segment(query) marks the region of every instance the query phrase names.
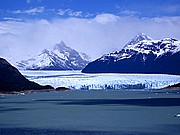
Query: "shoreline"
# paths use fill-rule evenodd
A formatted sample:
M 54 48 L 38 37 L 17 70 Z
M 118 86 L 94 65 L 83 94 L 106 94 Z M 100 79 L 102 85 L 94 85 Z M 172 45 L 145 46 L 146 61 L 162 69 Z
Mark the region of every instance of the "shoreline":
M 180 83 L 176 83 L 178 84 L 171 85 L 164 88 L 161 89 L 163 90 L 180 90 Z
M 48 89 L 34 90 L 28 90 L 16 91 L 4 92 L 0 91 L 0 96 L 13 95 L 22 95 L 29 94 L 37 92 L 65 92 L 74 91 L 72 90 L 67 88 L 64 88 L 60 89 Z M 180 91 L 180 88 L 178 87 L 173 87 L 169 88 L 167 87 L 165 88 L 157 89 L 153 89 L 155 93 L 157 91 L 155 90 L 162 91 Z M 145 89 L 148 91 L 149 90 L 153 90 L 151 89 Z M 87 90 L 90 91 L 92 90 Z M 136 90 L 138 90 L 137 88 Z
M 72 90 L 65 88 L 67 89 L 48 89 L 34 90 L 29 90 L 15 91 L 4 92 L 0 91 L 0 96 L 13 95 L 11 94 L 20 95 L 30 94 L 36 92 L 65 92 L 72 91 Z

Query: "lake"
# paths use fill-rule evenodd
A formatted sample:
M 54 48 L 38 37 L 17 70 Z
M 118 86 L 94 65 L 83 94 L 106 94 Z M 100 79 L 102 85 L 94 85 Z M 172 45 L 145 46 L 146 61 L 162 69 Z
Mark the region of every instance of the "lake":
M 64 92 L 40 92 L 27 94 L 0 96 L 0 134 L 3 135 L 73 135 L 179 135 L 180 131 L 180 117 L 175 116 L 180 113 L 180 91 L 171 91 L 135 89 L 125 90 L 93 90 L 85 91 L 79 90 Z

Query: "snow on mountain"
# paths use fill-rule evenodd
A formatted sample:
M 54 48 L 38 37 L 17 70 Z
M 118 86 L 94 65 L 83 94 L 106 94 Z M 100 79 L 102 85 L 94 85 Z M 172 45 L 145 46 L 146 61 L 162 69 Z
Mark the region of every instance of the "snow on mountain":
M 129 73 L 127 72 L 136 73 L 169 73 L 176 74 L 177 68 L 178 66 L 180 69 L 180 64 L 176 64 L 180 58 L 180 43 L 177 39 L 169 38 L 165 38 L 161 40 L 154 40 L 148 36 L 142 33 L 141 33 L 136 36 L 136 37 L 126 44 L 122 50 L 114 52 L 104 55 L 100 58 L 89 64 L 83 70 L 83 72 L 124 72 Z M 167 71 L 163 71 L 163 66 L 165 66 Z M 180 74 L 179 70 L 177 74 Z
M 90 56 L 89 56 L 86 54 L 82 52 L 80 52 L 80 54 L 81 58 L 85 60 L 86 61 L 90 61 L 91 60 Z
M 136 52 L 140 53 L 145 54 L 153 53 L 154 54 L 158 57 L 159 57 L 167 53 L 168 52 L 170 52 L 174 54 L 175 53 L 179 51 L 180 51 L 180 41 L 177 40 L 172 38 L 167 38 L 160 40 L 151 40 L 153 39 L 149 37 L 144 35 L 145 34 L 141 34 L 137 36 L 130 42 L 124 47 L 124 50 L 131 50 L 132 52 Z
M 149 54 L 151 53 L 159 57 L 169 52 L 173 54 L 179 52 L 180 50 L 180 41 L 177 40 L 172 38 L 167 38 L 160 40 L 154 40 L 148 36 L 142 33 L 139 34 L 127 44 L 125 46 L 121 51 L 112 52 L 112 53 L 105 55 L 104 56 L 100 58 L 100 60 L 104 60 L 108 57 L 106 56 L 113 56 L 117 61 L 120 60 L 127 58 L 129 58 L 133 55 L 138 53 L 139 54 L 143 54 L 143 58 L 145 61 L 145 57 Z
M 39 54 L 30 59 L 21 61 L 22 62 L 17 62 L 16 66 L 20 69 L 33 70 L 79 70 L 83 68 L 88 64 L 89 60 L 82 57 L 80 53 L 79 54 L 76 50 L 69 48 L 71 47 L 66 46 L 64 42 L 62 41 L 58 44 L 56 44 L 52 50 L 49 50 L 45 49 Z
M 147 41 L 151 41 L 152 39 L 152 38 L 143 33 L 140 33 L 134 37 L 127 45 L 132 45 L 136 44 L 140 41 L 146 40 Z

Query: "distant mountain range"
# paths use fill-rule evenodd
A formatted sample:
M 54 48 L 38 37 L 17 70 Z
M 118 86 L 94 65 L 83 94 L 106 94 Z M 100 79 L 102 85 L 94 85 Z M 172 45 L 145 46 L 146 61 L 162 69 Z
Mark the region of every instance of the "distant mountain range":
M 32 70 L 80 70 L 84 68 L 89 62 L 90 58 L 84 53 L 80 53 L 73 49 L 65 45 L 65 44 L 62 40 L 60 43 L 55 45 L 53 49 L 54 50 L 49 50 L 45 49 L 39 54 L 27 60 L 22 60 L 21 62 L 17 62 L 15 66 L 19 69 Z
M 133 39 L 128 43 L 126 44 L 122 50 L 103 55 L 102 57 L 88 64 L 82 71 L 82 72 L 87 73 L 149 73 L 168 74 L 180 74 L 180 43 L 177 39 L 171 38 L 165 38 L 161 40 L 154 40 L 148 36 L 142 33 L 140 33 Z

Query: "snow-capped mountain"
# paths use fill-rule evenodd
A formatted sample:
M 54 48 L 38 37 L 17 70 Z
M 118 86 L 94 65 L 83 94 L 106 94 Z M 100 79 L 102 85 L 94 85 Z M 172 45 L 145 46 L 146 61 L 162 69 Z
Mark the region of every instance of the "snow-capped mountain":
M 82 69 L 88 64 L 89 60 L 88 58 L 89 58 L 85 53 L 81 54 L 79 53 L 75 50 L 70 48 L 71 47 L 66 46 L 64 42 L 62 40 L 60 43 L 55 45 L 53 49 L 51 50 L 44 49 L 41 53 L 27 60 L 24 60 L 20 62 L 17 62 L 16 66 L 20 69 L 33 70 L 78 70 Z
M 128 73 L 157 73 L 176 74 L 180 74 L 180 43 L 177 39 L 169 38 L 165 38 L 161 40 L 154 40 L 146 35 L 142 33 L 141 33 L 136 36 L 136 37 L 126 44 L 122 50 L 120 51 L 113 52 L 105 55 L 98 59 L 88 64 L 82 71 L 83 72 L 109 72 Z
M 126 44 L 128 45 L 132 45 L 136 44 L 141 41 L 145 40 L 150 41 L 152 40 L 152 38 L 148 36 L 143 33 L 140 33 L 134 37 L 131 41 Z

